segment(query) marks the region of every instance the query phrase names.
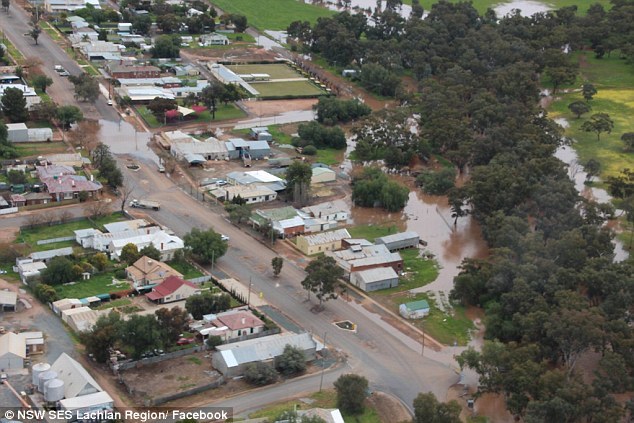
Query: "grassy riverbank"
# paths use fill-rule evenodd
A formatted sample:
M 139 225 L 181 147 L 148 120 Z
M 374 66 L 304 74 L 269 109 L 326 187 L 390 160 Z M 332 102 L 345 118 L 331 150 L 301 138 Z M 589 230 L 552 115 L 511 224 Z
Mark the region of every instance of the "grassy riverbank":
M 627 150 L 620 138 L 624 132 L 634 132 L 634 121 L 630 118 L 634 113 L 634 66 L 630 65 L 618 58 L 618 52 L 612 54 L 611 58 L 595 59 L 593 52 L 584 52 L 577 55 L 581 66 L 581 74 L 572 92 L 557 95 L 557 99 L 548 107 L 552 118 L 564 118 L 571 124 L 566 130 L 566 135 L 576 140 L 574 147 L 582 164 L 593 158 L 601 163 L 601 179 L 605 180 L 606 176 L 617 175 L 624 168 L 634 168 L 634 152 Z M 614 128 L 610 134 L 603 133 L 599 142 L 595 133 L 589 133 L 581 130 L 582 123 L 595 113 L 607 113 L 614 122 Z M 579 89 L 585 80 L 591 83 L 597 88 L 598 93 L 590 103 L 592 111 L 578 119 L 567 108 L 571 102 L 584 100 Z

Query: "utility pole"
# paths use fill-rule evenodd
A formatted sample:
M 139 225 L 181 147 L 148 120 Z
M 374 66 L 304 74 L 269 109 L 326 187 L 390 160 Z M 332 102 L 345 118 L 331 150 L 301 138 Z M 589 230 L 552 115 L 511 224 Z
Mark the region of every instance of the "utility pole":
M 320 380 L 319 392 L 323 391 L 322 390 L 323 383 L 323 379 L 325 367 L 325 361 L 324 363 L 325 358 L 324 356 L 326 348 L 326 344 L 327 332 L 325 332 L 324 337 L 324 345 L 322 351 L 322 366 Z
M 422 341 L 422 348 L 421 355 L 424 356 L 425 344 L 425 339 L 424 326 L 424 322 L 421 322 L 422 332 L 423 332 Z
M 250 308 L 250 301 L 251 289 L 252 283 L 252 279 L 250 276 L 249 283 L 248 295 L 247 302 L 247 307 Z
M 211 268 L 212 273 L 214 269 L 214 262 L 215 250 L 212 249 L 212 255 Z

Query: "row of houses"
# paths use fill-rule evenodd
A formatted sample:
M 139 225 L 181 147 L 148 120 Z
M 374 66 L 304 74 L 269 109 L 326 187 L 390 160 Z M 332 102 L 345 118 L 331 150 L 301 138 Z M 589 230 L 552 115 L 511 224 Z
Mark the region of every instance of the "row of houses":
M 247 155 L 254 159 L 263 159 L 271 155 L 271 150 L 267 141 L 249 141 L 239 138 L 235 138 L 225 141 L 221 141 L 214 137 L 210 137 L 202 141 L 180 131 L 169 131 L 163 133 L 162 136 L 169 147 L 171 154 L 178 159 L 187 161 L 191 164 L 195 164 L 211 160 L 224 160 L 239 159 Z
M 261 227 L 265 225 L 270 224 L 277 233 L 280 238 L 292 237 L 303 234 L 307 234 L 321 232 L 336 229 L 340 222 L 346 222 L 349 216 L 346 206 L 337 202 L 328 202 L 298 209 L 289 206 L 271 209 L 256 209 L 250 219 L 251 224 L 255 227 Z

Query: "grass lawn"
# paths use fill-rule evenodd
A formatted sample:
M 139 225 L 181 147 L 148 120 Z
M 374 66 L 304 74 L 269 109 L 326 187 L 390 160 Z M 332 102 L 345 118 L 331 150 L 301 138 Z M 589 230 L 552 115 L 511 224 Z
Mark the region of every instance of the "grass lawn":
M 284 64 L 254 64 L 250 65 L 229 65 L 225 66 L 237 74 L 269 74 L 272 79 L 279 79 L 298 78 L 302 76 L 289 66 Z
M 307 409 L 314 408 L 336 408 L 336 394 L 335 390 L 325 390 L 321 392 L 315 392 L 309 396 L 314 402 L 309 405 L 298 400 L 286 401 L 275 404 L 259 410 L 249 415 L 249 419 L 264 418 L 272 422 L 284 412 L 286 411 Z M 380 423 L 379 417 L 376 411 L 372 408 L 366 406 L 363 413 L 359 415 L 353 416 L 343 414 L 344 422 L 349 423 Z
M 377 238 L 396 233 L 401 232 L 395 225 L 389 226 L 367 225 L 360 225 L 346 228 L 353 238 L 362 238 L 372 242 Z
M 198 114 L 197 118 L 193 120 L 183 121 L 184 122 L 213 122 L 217 121 L 242 118 L 247 115 L 245 112 L 233 104 L 226 105 L 221 105 L 217 106 L 215 121 L 211 118 L 211 112 L 207 110 Z M 157 128 L 163 126 L 146 106 L 135 106 L 136 111 L 141 115 L 148 125 L 152 128 Z
M 307 80 L 303 81 L 277 82 L 264 82 L 252 83 L 251 86 L 260 93 L 259 97 L 272 97 L 295 96 L 306 96 L 325 95 L 326 91 L 318 87 L 310 81 Z
M 439 309 L 434 298 L 430 297 L 428 293 L 423 293 L 410 296 L 405 294 L 386 297 L 383 299 L 388 300 L 386 305 L 396 313 L 401 303 L 423 300 L 427 300 L 430 306 L 430 314 L 423 319 L 411 320 L 407 320 L 413 325 L 423 330 L 432 337 L 438 341 L 446 345 L 453 345 L 455 340 L 461 346 L 465 346 L 470 339 L 469 331 L 474 328 L 473 322 L 466 316 L 464 307 L 455 305 L 450 313 L 446 313 Z
M 155 128 L 160 127 L 163 123 L 159 123 L 155 116 L 153 115 L 147 107 L 143 106 L 135 106 L 136 110 L 150 127 Z
M 15 144 L 16 149 L 18 152 L 21 158 L 36 156 L 50 154 L 64 153 L 67 152 L 67 146 L 62 142 L 36 142 L 34 143 Z
M 549 0 L 544 2 L 550 5 L 555 9 L 557 9 L 568 6 L 576 5 L 580 14 L 585 14 L 590 6 L 595 3 L 599 3 L 603 5 L 606 10 L 611 8 L 610 0 Z M 474 7 L 481 13 L 485 12 L 487 8 L 491 7 L 492 8 L 499 4 L 505 2 L 497 0 L 473 0 L 472 2 Z M 426 11 L 430 10 L 432 5 L 438 2 L 433 0 L 421 0 L 420 3 Z M 411 0 L 404 0 L 403 3 L 411 5 Z
M 344 157 L 345 150 L 340 150 L 329 148 L 325 149 L 318 149 L 316 156 L 306 156 L 309 157 L 313 157 L 315 162 L 318 162 L 326 164 L 330 166 L 338 164 L 342 162 Z
M 254 2 L 250 0 L 215 0 L 213 4 L 227 13 L 236 13 L 245 15 L 250 26 L 253 26 L 261 30 L 286 30 L 290 23 L 297 20 L 304 21 L 308 21 L 312 24 L 316 22 L 317 18 L 331 16 L 334 12 L 322 7 L 317 6 L 294 0 L 280 0 L 265 2 Z
M 619 139 L 624 132 L 634 132 L 634 122 L 631 118 L 634 112 L 634 68 L 617 58 L 618 54 L 613 54 L 613 58 L 595 59 L 593 53 L 585 52 L 579 55 L 582 64 L 580 81 L 586 80 L 594 84 L 599 92 L 590 103 L 592 111 L 578 119 L 566 108 L 571 102 L 583 100 L 580 92 L 574 92 L 558 95 L 559 99 L 551 104 L 549 110 L 552 118 L 562 117 L 567 119 L 571 126 L 566 129 L 566 135 L 576 140 L 574 147 L 579 156 L 580 162 L 584 163 L 593 158 L 601 163 L 601 179 L 605 180 L 606 176 L 617 175 L 624 168 L 634 168 L 634 152 L 626 151 L 624 143 Z M 601 141 L 597 140 L 596 133 L 589 133 L 581 131 L 581 125 L 594 113 L 607 113 L 614 122 L 614 128 L 611 134 L 601 134 Z
M 49 36 L 55 41 L 59 41 L 63 39 L 60 35 L 48 22 L 44 21 L 40 21 L 40 25 L 41 27 L 45 32 L 49 34 Z
M 16 239 L 15 243 L 25 243 L 29 245 L 37 251 L 48 250 L 58 248 L 57 245 L 62 243 L 49 244 L 37 246 L 37 241 L 42 240 L 75 235 L 73 231 L 81 229 L 87 229 L 95 226 L 88 219 L 61 224 L 57 224 L 53 226 L 44 226 L 32 229 L 23 229 Z M 103 230 L 103 224 L 127 220 L 119 213 L 112 213 L 111 215 L 95 220 L 98 229 Z M 62 245 L 67 246 L 75 245 L 73 241 L 68 241 L 69 245 Z
M 438 269 L 437 262 L 432 259 L 427 259 L 419 257 L 420 250 L 416 249 L 407 249 L 399 252 L 404 262 L 404 269 L 406 276 L 401 277 L 397 287 L 377 291 L 372 294 L 379 295 L 386 295 L 399 292 L 406 291 L 426 285 L 434 281 L 438 275 Z
M 16 61 L 18 65 L 22 65 L 25 64 L 25 59 L 21 52 L 7 39 L 4 33 L 4 31 L 0 31 L 2 34 L 3 41 L 1 42 L 5 45 L 8 55 L 9 55 Z
M 245 33 L 226 33 L 227 38 L 233 43 L 255 43 L 255 39 L 252 35 Z
M 130 288 L 130 284 L 126 281 L 119 281 L 121 283 L 113 284 L 114 271 L 105 273 L 94 275 L 88 280 L 82 280 L 78 281 L 72 285 L 58 285 L 54 287 L 60 298 L 83 298 L 100 294 L 122 291 Z
M 167 264 L 177 271 L 182 274 L 184 279 L 191 279 L 203 276 L 203 273 L 199 271 L 199 270 L 189 263 L 185 262 L 169 262 Z
M 268 131 L 273 137 L 273 139 L 276 143 L 281 144 L 286 144 L 290 145 L 292 140 L 292 136 L 282 131 L 278 125 L 274 125 L 276 126 L 270 126 L 268 127 Z M 248 130 L 247 133 L 249 132 Z

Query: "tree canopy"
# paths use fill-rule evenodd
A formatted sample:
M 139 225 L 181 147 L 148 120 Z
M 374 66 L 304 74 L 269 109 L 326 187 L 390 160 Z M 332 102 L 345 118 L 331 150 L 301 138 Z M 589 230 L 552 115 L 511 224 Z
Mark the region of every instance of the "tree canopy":
M 197 228 L 193 228 L 189 233 L 184 236 L 184 245 L 188 252 L 192 254 L 194 258 L 204 264 L 209 264 L 219 259 L 227 252 L 227 243 L 221 239 L 221 235 L 212 229 L 205 230 L 201 230 Z

